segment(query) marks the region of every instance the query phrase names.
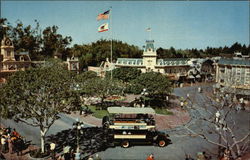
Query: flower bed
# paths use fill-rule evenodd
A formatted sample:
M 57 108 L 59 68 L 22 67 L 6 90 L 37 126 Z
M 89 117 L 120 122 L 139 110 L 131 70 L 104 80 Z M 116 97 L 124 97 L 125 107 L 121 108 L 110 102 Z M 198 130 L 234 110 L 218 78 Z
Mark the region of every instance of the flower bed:
M 121 96 L 117 96 L 115 95 L 113 96 L 108 97 L 104 100 L 107 101 L 112 102 L 116 101 L 120 101 L 125 100 L 125 97 Z

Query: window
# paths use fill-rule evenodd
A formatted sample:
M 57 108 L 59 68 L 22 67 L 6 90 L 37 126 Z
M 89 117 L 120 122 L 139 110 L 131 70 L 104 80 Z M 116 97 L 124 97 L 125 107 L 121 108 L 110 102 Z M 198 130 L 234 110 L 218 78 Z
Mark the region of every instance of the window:
M 220 72 L 222 73 L 225 73 L 225 68 L 220 68 Z
M 7 51 L 7 55 L 5 56 L 10 57 L 11 56 L 11 52 L 9 51 Z

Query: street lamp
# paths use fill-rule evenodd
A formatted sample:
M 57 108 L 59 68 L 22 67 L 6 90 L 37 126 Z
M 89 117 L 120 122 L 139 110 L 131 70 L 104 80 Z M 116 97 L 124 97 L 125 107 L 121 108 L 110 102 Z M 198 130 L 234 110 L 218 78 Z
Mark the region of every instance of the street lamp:
M 146 96 L 148 96 L 150 94 L 148 93 L 146 88 L 145 87 L 141 93 L 142 97 L 143 95 L 144 102 L 144 106 L 146 106 L 145 102 L 146 100 Z
M 81 134 L 83 133 L 81 129 L 84 127 L 84 123 L 78 120 L 80 119 L 77 118 L 75 123 L 73 123 L 73 129 L 76 129 L 77 139 L 77 148 L 76 152 L 75 157 L 76 160 L 80 160 L 80 153 L 79 138 L 79 130 Z

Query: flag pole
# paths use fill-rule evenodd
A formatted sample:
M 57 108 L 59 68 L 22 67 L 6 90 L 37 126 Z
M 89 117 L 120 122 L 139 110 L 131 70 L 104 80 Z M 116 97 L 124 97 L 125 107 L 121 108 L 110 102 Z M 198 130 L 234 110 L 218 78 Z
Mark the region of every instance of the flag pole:
M 112 48 L 112 41 L 113 37 L 111 36 L 113 36 L 112 31 L 113 30 L 112 25 L 112 14 L 111 16 L 112 12 L 112 5 L 110 8 L 110 25 L 111 39 L 111 81 L 112 79 L 113 74 L 112 76 L 113 64 L 113 58 L 112 55 L 113 57 Z

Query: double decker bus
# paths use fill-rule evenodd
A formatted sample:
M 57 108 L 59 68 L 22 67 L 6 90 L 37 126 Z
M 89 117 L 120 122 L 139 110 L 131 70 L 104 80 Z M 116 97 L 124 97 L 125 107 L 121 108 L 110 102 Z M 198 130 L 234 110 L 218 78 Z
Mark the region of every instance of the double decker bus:
M 169 135 L 162 132 L 156 130 L 156 125 L 154 117 L 155 113 L 154 109 L 148 107 L 144 108 L 124 107 L 108 107 L 107 110 L 110 116 L 104 116 L 102 122 L 103 127 L 109 142 L 115 144 L 120 144 L 122 147 L 127 148 L 132 145 L 139 144 L 156 144 L 160 147 L 165 147 L 172 140 L 168 139 Z

